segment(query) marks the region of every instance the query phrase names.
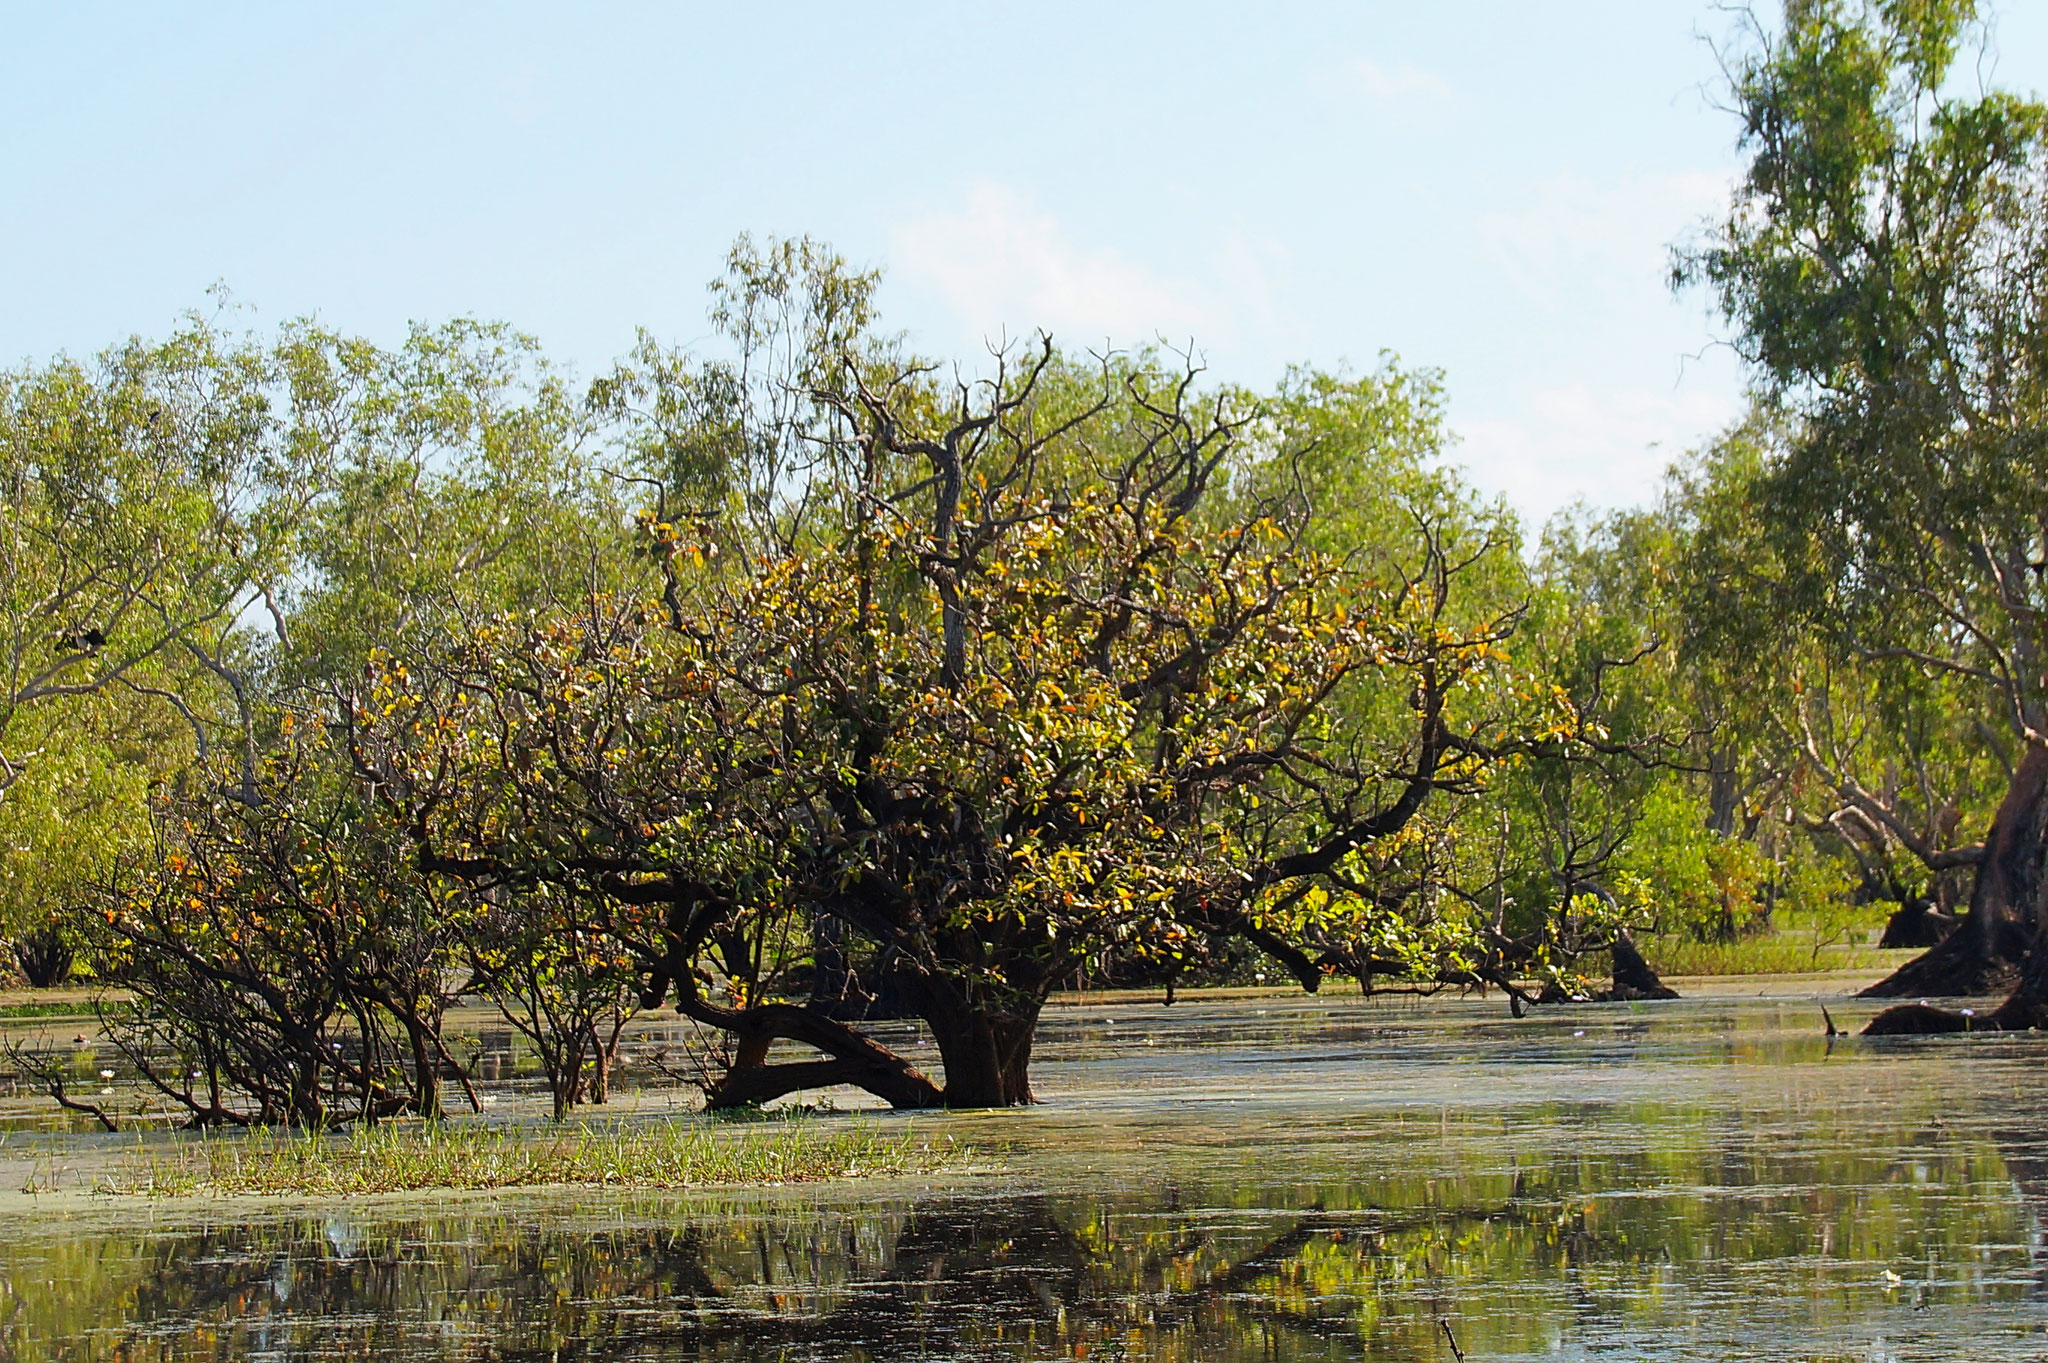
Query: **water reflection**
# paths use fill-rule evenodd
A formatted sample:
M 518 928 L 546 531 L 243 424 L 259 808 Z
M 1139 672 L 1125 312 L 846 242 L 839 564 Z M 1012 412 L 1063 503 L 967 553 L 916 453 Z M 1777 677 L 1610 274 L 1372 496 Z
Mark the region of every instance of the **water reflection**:
M 1004 1172 L 924 1186 L 697 1199 L 548 1197 L 270 1212 L 173 1210 L 155 1227 L 124 1223 L 113 1211 L 0 1221 L 0 1341 L 10 1359 L 836 1359 L 845 1358 L 1450 1359 L 1446 1327 L 1469 1358 L 2038 1358 L 2048 1345 L 2048 1159 L 2037 1039 L 2009 1038 L 1959 1057 L 1952 1047 L 1859 1045 L 1829 1052 L 1804 1022 L 1760 1004 L 1623 1017 L 1594 1010 L 1512 1030 L 1481 1014 L 1375 1017 L 1312 1010 L 1194 1019 L 1211 1041 L 1162 1049 L 1167 1020 L 1067 1021 L 1048 1058 L 1049 1105 L 1033 1113 L 939 1119 L 969 1139 L 1010 1141 Z

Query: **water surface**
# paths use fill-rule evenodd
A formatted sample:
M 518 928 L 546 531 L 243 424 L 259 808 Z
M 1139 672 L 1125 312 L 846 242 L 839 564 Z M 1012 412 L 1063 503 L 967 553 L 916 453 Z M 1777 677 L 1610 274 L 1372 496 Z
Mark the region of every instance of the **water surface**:
M 919 1180 L 688 1197 L 555 1192 L 319 1205 L 246 1202 L 20 1204 L 0 1216 L 0 1346 L 16 1359 L 1435 1359 L 1519 1359 L 1991 1359 L 2048 1357 L 2048 1091 L 2039 1036 L 1825 1042 L 1813 1001 L 1754 997 L 1576 1008 L 1516 1022 L 1495 1004 L 1272 1000 L 1076 1007 L 1051 1016 L 1037 1073 L 1043 1104 L 1029 1112 L 882 1117 L 988 1150 L 997 1169 Z

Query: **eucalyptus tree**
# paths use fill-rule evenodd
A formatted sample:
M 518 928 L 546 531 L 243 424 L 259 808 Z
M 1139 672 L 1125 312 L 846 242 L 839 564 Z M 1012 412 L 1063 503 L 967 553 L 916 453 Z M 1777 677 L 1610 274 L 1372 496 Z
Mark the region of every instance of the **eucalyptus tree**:
M 67 969 L 75 918 L 112 855 L 148 839 L 150 797 L 221 742 L 253 756 L 236 738 L 251 710 L 251 619 L 274 619 L 280 590 L 292 571 L 305 511 L 324 486 L 329 393 L 313 377 L 339 350 L 339 341 L 307 325 L 287 327 L 273 342 L 237 333 L 195 315 L 163 342 L 129 341 L 88 362 L 61 359 L 0 374 L 0 830 L 0 925 L 32 977 L 53 982 Z
M 358 683 L 373 651 L 406 658 L 430 652 L 466 632 L 480 615 L 539 607 L 560 595 L 613 590 L 633 571 L 630 483 L 610 472 L 616 424 L 543 356 L 536 340 L 502 324 L 461 320 L 413 327 L 403 343 L 389 350 L 358 343 L 325 380 L 337 392 L 328 427 L 328 479 L 305 514 L 264 676 L 272 700 L 329 708 Z
M 229 338 L 196 324 L 169 343 L 118 350 L 99 374 L 59 364 L 20 389 L 10 433 L 51 468 L 85 443 L 107 454 L 137 444 L 177 501 L 127 465 L 96 475 L 103 498 L 171 563 L 109 612 L 80 555 L 47 548 L 58 528 L 17 517 L 18 539 L 87 584 L 55 599 L 96 623 L 35 687 L 17 687 L 11 732 L 39 750 L 0 804 L 0 911 L 30 964 L 84 944 L 101 976 L 141 1000 L 115 1033 L 160 1090 L 200 1122 L 292 1120 L 439 1111 L 440 1015 L 464 968 L 491 962 L 490 984 L 521 977 L 553 987 L 563 970 L 527 970 L 524 952 L 555 960 L 557 944 L 509 905 L 478 905 L 418 872 L 404 833 L 319 736 L 351 711 L 367 669 L 444 651 L 479 620 L 581 594 L 608 594 L 646 565 L 634 557 L 623 479 L 604 476 L 609 420 L 542 360 L 533 341 L 499 325 L 461 321 L 417 329 L 390 351 L 300 323 L 269 339 Z M 552 1000 L 494 990 L 515 1009 Z M 131 412 L 91 427 L 75 412 Z M 568 1091 L 590 1094 L 578 1064 Z
M 588 405 L 608 423 L 616 470 L 636 480 L 655 522 L 685 526 L 703 551 L 741 569 L 774 559 L 835 530 L 839 517 L 819 500 L 844 484 L 845 470 L 834 466 L 843 450 L 832 434 L 836 418 L 819 393 L 840 365 L 908 365 L 897 339 L 877 331 L 874 297 L 880 274 L 853 269 L 837 252 L 810 238 L 756 240 L 743 234 L 733 245 L 723 273 L 712 282 L 710 318 L 718 345 L 708 353 L 664 347 L 644 330 L 630 353 L 589 387 Z
M 290 573 L 272 594 L 274 629 L 255 651 L 241 733 L 249 756 L 239 819 L 207 788 L 183 793 L 158 810 L 166 866 L 114 887 L 118 923 L 135 926 L 120 960 L 124 979 L 148 1000 L 157 1040 L 243 1035 L 248 1055 L 208 1095 L 204 1111 L 312 1121 L 327 1112 L 440 1111 L 439 1074 L 454 1067 L 441 1043 L 440 1020 L 452 989 L 465 980 L 534 1040 L 562 1106 L 602 1096 L 618 1028 L 602 1046 L 586 1013 L 631 1016 L 630 979 L 576 968 L 585 957 L 550 906 L 530 897 L 480 901 L 420 870 L 407 837 L 355 771 L 309 735 L 349 720 L 368 675 L 446 655 L 485 621 L 613 594 L 647 570 L 634 556 L 626 479 L 609 474 L 617 433 L 610 416 L 546 361 L 534 340 L 500 324 L 460 320 L 415 328 L 392 350 L 349 341 L 299 358 L 299 383 L 323 394 L 323 485 L 302 514 Z M 332 1093 L 284 1099 L 257 1086 L 268 1067 L 326 1075 Z M 271 866 L 272 882 L 192 872 L 206 846 L 221 863 L 239 843 L 246 863 Z M 273 849 L 287 836 L 304 844 L 306 880 L 287 873 Z M 295 988 L 323 1012 L 285 1024 L 279 1001 Z M 348 1028 L 348 1064 L 320 1065 L 333 1026 Z M 223 963 L 220 921 L 255 954 Z
M 153 695 L 182 710 L 190 706 L 189 672 L 210 676 L 244 611 L 260 606 L 288 569 L 297 515 L 318 483 L 318 455 L 307 438 L 311 414 L 296 405 L 290 350 L 319 341 L 296 333 L 275 349 L 194 319 L 167 341 L 116 346 L 90 365 L 65 359 L 0 375 L 0 798 L 36 759 L 16 727 L 33 707 L 110 691 Z
M 1719 838 L 1701 846 L 1728 859 L 1739 846 L 1751 847 L 1768 893 L 1773 866 L 1801 847 L 1853 865 L 1857 897 L 1866 903 L 1932 901 L 1949 907 L 1968 893 L 1968 872 L 1976 856 L 1970 832 L 1988 820 L 2002 793 L 2011 762 L 1981 693 L 1956 675 L 1930 671 L 1910 660 L 1869 656 L 1795 606 L 1810 544 L 1774 520 L 1771 486 L 1795 442 L 1785 422 L 1759 411 L 1673 473 L 1661 510 L 1674 538 L 1665 592 L 1676 635 L 1675 661 L 1698 727 L 1709 827 Z
M 1953 849 L 1976 867 L 1964 928 L 1905 980 L 1922 993 L 1983 980 L 1987 963 L 2017 960 L 2041 927 L 2048 810 L 2048 678 L 2043 651 L 2044 563 L 2048 563 L 2048 444 L 2040 420 L 2048 378 L 2048 109 L 2008 93 L 1961 88 L 1974 5 L 1918 0 L 1880 4 L 1817 0 L 1788 6 L 1781 31 L 1762 33 L 1733 76 L 1750 163 L 1728 216 L 1678 270 L 1715 288 L 1759 383 L 1791 424 L 1790 448 L 1754 484 L 1759 522 L 1779 539 L 1780 605 L 1819 631 L 1836 655 L 1955 680 L 2002 730 L 2012 772 L 1981 846 Z M 2046 979 L 2028 984 L 2000 1020 L 2032 1024 Z
M 1631 928 L 1661 927 L 1658 899 L 1628 874 L 1628 856 L 1654 795 L 1690 754 L 1684 713 L 1672 704 L 1671 649 L 1656 612 L 1658 601 L 1639 581 L 1655 558 L 1655 526 L 1648 517 L 1620 515 L 1599 522 L 1569 511 L 1548 525 L 1532 566 L 1528 608 L 1517 649 L 1518 663 L 1553 695 L 1560 723 L 1522 744 L 1496 781 L 1487 812 L 1499 830 L 1493 849 L 1495 866 L 1482 891 L 1494 900 L 1495 931 L 1504 941 L 1510 934 L 1566 965 L 1591 944 L 1618 941 Z

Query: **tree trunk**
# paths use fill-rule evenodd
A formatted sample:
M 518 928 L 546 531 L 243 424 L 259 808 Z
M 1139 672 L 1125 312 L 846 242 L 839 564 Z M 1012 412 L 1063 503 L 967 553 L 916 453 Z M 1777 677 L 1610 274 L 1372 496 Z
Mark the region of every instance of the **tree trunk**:
M 820 1017 L 804 1028 L 788 1026 L 790 1015 L 806 1011 L 773 1004 L 747 1011 L 744 1019 L 762 1030 L 741 1032 L 741 1049 L 732 1068 L 707 1100 L 707 1109 L 718 1110 L 767 1102 L 792 1092 L 844 1084 L 863 1088 L 899 1108 L 989 1108 L 1033 1103 L 1028 1071 L 1039 1007 L 1035 1002 L 1024 1009 L 998 1013 L 966 1007 L 930 1009 L 925 1015 L 940 1049 L 945 1075 L 944 1089 L 935 1088 L 906 1061 L 838 1023 Z M 767 1064 L 768 1040 L 783 1035 L 827 1050 L 831 1058 Z M 827 1027 L 844 1036 L 827 1035 Z
M 74 951 L 53 928 L 27 934 L 13 945 L 15 958 L 30 986 L 39 989 L 52 988 L 68 979 L 74 962 Z
M 609 1100 L 609 1086 L 616 1064 L 625 1021 L 616 1015 L 608 1037 L 600 1035 L 598 1024 L 592 1023 L 591 1046 L 595 1061 L 586 1097 L 591 1105 L 606 1105 Z
M 1880 949 L 1912 948 L 1927 949 L 1939 946 L 1956 928 L 1956 919 L 1942 911 L 1934 898 L 1918 897 L 1904 902 L 1889 917 L 1878 945 Z
M 851 1028 L 804 1007 L 775 1003 L 734 1010 L 704 1000 L 689 980 L 678 982 L 677 1012 L 735 1035 L 740 1049 L 733 1066 L 707 1099 L 707 1111 L 761 1104 L 795 1091 L 846 1084 L 860 1087 L 902 1110 L 943 1106 L 942 1091 L 906 1060 Z M 789 1063 L 766 1063 L 772 1041 L 790 1039 L 824 1052 L 830 1059 Z
M 549 1075 L 552 1090 L 554 1121 L 564 1121 L 581 1097 L 585 1037 L 581 1028 L 567 1028 L 556 1051 L 555 1068 Z
M 2009 790 L 1994 819 L 1976 874 L 1970 905 L 1952 932 L 1939 944 L 1862 993 L 1865 998 L 1992 996 L 2021 984 L 2021 965 L 2039 932 L 2048 880 L 2044 875 L 2044 854 L 2048 854 L 2048 750 L 2030 746 L 2015 769 Z
M 289 1101 L 289 1124 L 308 1130 L 320 1130 L 326 1127 L 326 1110 L 321 1095 L 321 1066 L 316 1058 L 303 1064 L 293 1072 Z
M 1724 837 L 1733 836 L 1736 830 L 1736 815 L 1740 802 L 1735 752 L 1732 747 L 1722 747 L 1709 755 L 1709 830 Z
M 415 1073 L 415 1104 L 418 1115 L 429 1121 L 439 1120 L 443 1115 L 438 1057 L 432 1038 L 422 1020 L 409 1016 L 401 1016 L 401 1022 L 407 1032 Z
M 2044 909 L 2048 909 L 2048 750 L 2030 747 L 2016 768 L 2011 787 L 1994 820 L 1977 873 L 1969 910 L 1946 940 L 1864 994 L 1877 998 L 1910 994 L 1957 996 L 2010 989 L 2004 1004 L 1982 1016 L 1915 1003 L 1886 1009 L 1865 1028 L 1866 1035 L 1895 1035 L 1977 1030 L 2027 1030 L 2048 1025 L 2048 950 L 2041 950 Z
M 734 1010 L 708 1002 L 687 979 L 680 979 L 676 1002 L 678 1013 L 735 1035 L 741 1045 L 734 1064 L 707 1099 L 707 1109 L 714 1110 L 764 1103 L 792 1092 L 844 1084 L 859 1087 L 900 1108 L 981 1108 L 1023 1105 L 1033 1101 L 1028 1074 L 1035 1029 L 1043 1003 L 1043 992 L 1027 989 L 1000 1010 L 963 998 L 951 988 L 925 981 L 905 986 L 939 1046 L 945 1073 L 945 1087 L 939 1088 L 905 1059 L 853 1028 L 808 1007 L 775 1003 Z M 789 1039 L 823 1052 L 829 1058 L 768 1064 L 768 1047 L 776 1039 Z
M 1612 986 L 1606 996 L 1606 1001 L 1665 1000 L 1679 998 L 1678 993 L 1664 984 L 1642 955 L 1626 931 L 1617 933 L 1612 949 Z
M 1029 1065 L 1041 1003 L 1033 1000 L 1003 1013 L 969 1007 L 932 1009 L 926 1016 L 942 1055 L 945 1074 L 944 1105 L 950 1109 L 1007 1107 L 1034 1103 L 1029 1080 Z

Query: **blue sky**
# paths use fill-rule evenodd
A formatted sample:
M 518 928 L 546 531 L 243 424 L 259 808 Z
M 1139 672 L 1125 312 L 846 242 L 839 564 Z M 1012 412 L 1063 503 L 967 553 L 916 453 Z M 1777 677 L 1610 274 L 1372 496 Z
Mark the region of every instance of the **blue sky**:
M 0 359 L 89 352 L 131 333 L 159 333 L 219 280 L 267 320 L 307 313 L 388 342 L 410 321 L 466 313 L 512 320 L 587 375 L 629 346 L 636 325 L 680 343 L 706 334 L 704 289 L 736 232 L 815 236 L 886 272 L 885 317 L 928 353 L 972 357 L 987 336 L 1044 326 L 1072 345 L 1192 339 L 1220 377 L 1267 384 L 1290 362 L 1372 364 L 1383 350 L 1446 371 L 1461 464 L 1535 518 L 1576 497 L 1611 506 L 1644 499 L 1665 463 L 1736 413 L 1742 380 L 1700 297 L 1674 298 L 1665 287 L 1666 247 L 1723 200 L 1736 165 L 1733 118 L 1715 107 L 1715 46 L 1736 31 L 1729 12 L 1679 0 L 1218 5 L 1176 4 L 397 5 L 12 5 L 0 10 Z M 1997 82 L 2031 92 L 2048 86 L 2048 6 L 2006 3 L 1996 16 Z

